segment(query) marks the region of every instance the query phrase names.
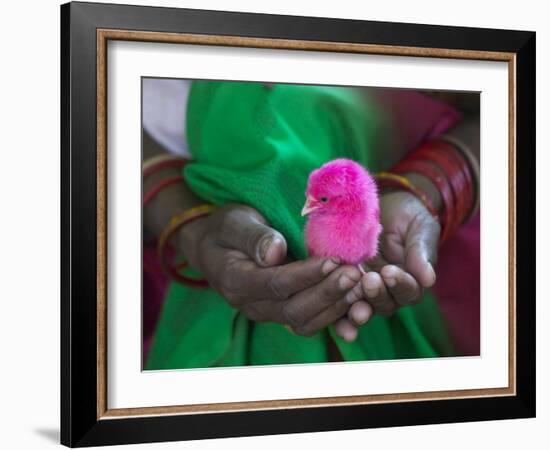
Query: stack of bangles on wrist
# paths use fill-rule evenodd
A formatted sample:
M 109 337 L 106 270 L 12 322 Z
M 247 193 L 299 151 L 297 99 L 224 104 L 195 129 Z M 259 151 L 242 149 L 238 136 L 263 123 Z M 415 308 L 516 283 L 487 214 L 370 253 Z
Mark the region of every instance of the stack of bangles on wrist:
M 400 189 L 411 193 L 419 198 L 434 217 L 438 219 L 441 226 L 440 245 L 447 240 L 456 232 L 457 228 L 474 214 L 478 205 L 478 171 L 472 158 L 466 149 L 460 149 L 458 142 L 445 138 L 440 138 L 423 144 L 392 168 L 391 172 L 381 172 L 375 175 L 380 189 Z M 438 212 L 434 207 L 431 200 L 423 191 L 408 180 L 404 175 L 411 173 L 421 175 L 430 180 L 440 193 L 441 199 L 441 206 Z
M 170 278 L 183 284 L 198 287 L 208 287 L 208 282 L 204 279 L 187 276 L 179 271 L 188 267 L 187 262 L 181 262 L 176 265 L 168 253 L 175 254 L 174 250 L 170 245 L 171 238 L 184 226 L 203 216 L 210 214 L 216 208 L 210 204 L 201 204 L 174 215 L 167 225 L 160 234 L 157 243 L 157 252 L 161 265 L 163 273 Z M 179 157 L 171 155 L 160 155 L 151 158 L 144 162 L 142 167 L 144 183 L 146 178 L 167 168 L 175 168 L 182 169 L 187 161 Z M 163 190 L 169 186 L 185 181 L 182 175 L 173 175 L 163 179 L 152 187 L 144 194 L 143 201 L 143 208 Z

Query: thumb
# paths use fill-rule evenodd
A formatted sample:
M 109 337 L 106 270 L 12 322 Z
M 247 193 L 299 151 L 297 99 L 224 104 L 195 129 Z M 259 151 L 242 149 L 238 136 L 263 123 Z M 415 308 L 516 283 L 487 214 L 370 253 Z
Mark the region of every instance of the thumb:
M 435 284 L 436 276 L 433 266 L 437 259 L 437 254 L 440 230 L 440 225 L 432 218 L 430 217 L 425 220 L 419 222 L 416 226 L 411 228 L 406 239 L 405 258 L 405 269 L 419 282 L 422 287 L 427 288 L 431 287 Z
M 285 240 L 281 233 L 266 225 L 266 222 L 262 215 L 252 208 L 242 206 L 238 206 L 227 212 L 225 217 L 220 235 L 222 241 L 228 246 L 244 253 L 253 260 L 260 266 L 267 267 L 282 263 L 285 259 L 287 251 L 287 245 Z

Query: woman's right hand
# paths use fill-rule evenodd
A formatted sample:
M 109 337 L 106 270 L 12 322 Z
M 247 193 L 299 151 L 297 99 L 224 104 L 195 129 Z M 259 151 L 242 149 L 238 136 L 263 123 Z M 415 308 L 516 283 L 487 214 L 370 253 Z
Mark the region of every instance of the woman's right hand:
M 251 320 L 261 322 L 272 321 L 287 325 L 298 335 L 311 336 L 328 325 L 333 323 L 347 313 L 350 306 L 362 297 L 361 274 L 357 268 L 350 266 L 341 266 L 336 260 L 317 258 L 288 262 L 286 242 L 281 234 L 268 226 L 262 215 L 252 208 L 242 205 L 233 204 L 222 207 L 210 215 L 196 220 L 182 228 L 178 236 L 178 244 L 192 266 L 200 270 L 212 287 L 226 299 L 230 305 L 240 310 Z

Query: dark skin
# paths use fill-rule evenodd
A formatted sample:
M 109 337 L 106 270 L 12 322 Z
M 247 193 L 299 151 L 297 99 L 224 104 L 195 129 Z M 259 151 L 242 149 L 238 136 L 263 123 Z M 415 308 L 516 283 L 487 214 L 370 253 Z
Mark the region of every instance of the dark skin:
M 391 191 L 382 193 L 380 197 L 382 232 L 380 242 L 379 255 L 367 264 L 368 273 L 361 278 L 365 297 L 353 305 L 346 316 L 342 317 L 335 325 L 337 333 L 349 341 L 356 339 L 359 326 L 363 325 L 375 314 L 386 316 L 392 315 L 400 307 L 417 304 L 422 298 L 425 289 L 432 287 L 436 281 L 436 275 L 433 268 L 437 261 L 440 226 L 427 210 L 420 200 L 408 192 Z M 457 108 L 462 109 L 465 118 L 447 134 L 456 138 L 468 146 L 474 159 L 479 162 L 480 149 L 479 138 L 479 96 L 472 94 L 466 96 L 449 93 L 434 93 L 433 96 L 454 104 Z M 419 174 L 409 172 L 406 177 L 429 196 L 435 208 L 440 209 L 441 199 L 438 189 L 431 181 Z M 400 160 L 404 155 L 399 156 L 389 155 L 390 160 Z
M 422 298 L 423 290 L 435 284 L 436 276 L 433 267 L 436 263 L 440 226 L 417 197 L 402 191 L 382 192 L 380 197 L 382 232 L 379 256 L 366 264 L 367 273 L 363 277 L 356 267 L 341 265 L 338 261 L 314 257 L 299 261 L 290 261 L 284 237 L 270 226 L 259 212 L 245 205 L 231 204 L 218 209 L 210 215 L 199 219 L 183 227 L 176 236 L 174 243 L 191 264 L 201 271 L 214 289 L 220 293 L 232 306 L 239 309 L 251 320 L 262 322 L 271 321 L 283 324 L 299 335 L 311 336 L 332 323 L 338 335 L 348 341 L 355 340 L 360 326 L 368 322 L 374 314 L 386 316 L 393 314 L 400 307 L 416 304 Z M 202 203 L 185 185 L 181 184 L 168 187 L 149 204 L 144 213 L 144 221 L 147 229 L 157 235 L 174 214 Z M 466 120 L 452 131 L 479 155 L 478 122 L 475 117 Z M 437 208 L 441 202 L 438 192 L 431 182 L 418 174 L 407 174 L 408 178 L 428 194 Z M 165 151 L 144 132 L 144 159 Z M 146 179 L 145 190 L 172 173 L 177 173 L 178 169 L 166 169 Z
M 182 228 L 175 238 L 174 243 L 191 264 L 204 274 L 213 289 L 217 291 L 233 306 L 239 309 L 249 318 L 256 321 L 273 321 L 289 326 L 297 334 L 310 336 L 339 319 L 362 294 L 360 287 L 361 272 L 355 267 L 341 265 L 329 259 L 311 258 L 301 261 L 288 262 L 285 240 L 281 234 L 268 226 L 262 215 L 248 206 L 233 204 L 218 209 L 210 215 L 199 219 Z M 183 210 L 204 203 L 182 183 L 167 188 L 150 203 L 144 212 L 144 222 L 147 229 L 158 235 L 171 217 Z M 161 147 L 144 133 L 144 157 L 148 158 L 163 151 Z M 178 169 L 166 169 L 147 178 L 144 188 L 144 192 L 164 177 L 178 173 Z
M 200 270 L 211 283 L 211 287 L 217 291 L 234 307 L 239 309 L 251 320 L 261 322 L 271 321 L 290 326 L 296 334 L 310 336 L 334 322 L 347 312 L 350 306 L 361 297 L 361 289 L 352 290 L 359 285 L 361 274 L 357 268 L 350 266 L 342 266 L 336 261 L 324 258 L 312 258 L 284 263 L 286 256 L 286 242 L 278 232 L 267 226 L 265 219 L 254 209 L 241 205 L 226 205 L 211 215 L 185 228 L 180 235 L 181 246 L 186 249 L 189 262 Z

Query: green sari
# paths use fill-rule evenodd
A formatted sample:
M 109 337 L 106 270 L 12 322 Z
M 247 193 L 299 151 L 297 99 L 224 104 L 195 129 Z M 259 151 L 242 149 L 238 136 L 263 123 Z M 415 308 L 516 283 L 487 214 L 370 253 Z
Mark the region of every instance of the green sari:
M 354 89 L 283 84 L 267 85 L 255 83 L 194 81 L 188 101 L 187 120 L 187 134 L 193 159 L 183 170 L 188 186 L 205 201 L 220 205 L 230 202 L 244 203 L 258 209 L 273 227 L 284 235 L 291 255 L 300 260 L 307 256 L 303 238 L 304 219 L 300 216 L 308 174 L 327 161 L 340 157 L 355 159 L 373 172 L 381 168 L 373 153 L 376 130 L 385 125 L 385 115 Z M 452 348 L 444 322 L 433 295 L 428 291 L 419 305 L 402 308 L 391 318 L 376 316 L 360 328 L 357 340 L 351 344 L 338 337 L 331 326 L 311 337 L 301 337 L 293 334 L 280 324 L 251 322 L 213 290 L 194 288 L 172 283 L 168 290 L 145 369 L 174 369 L 231 366 L 328 362 L 327 341 L 332 337 L 345 361 L 380 360 L 447 356 L 452 355 Z

